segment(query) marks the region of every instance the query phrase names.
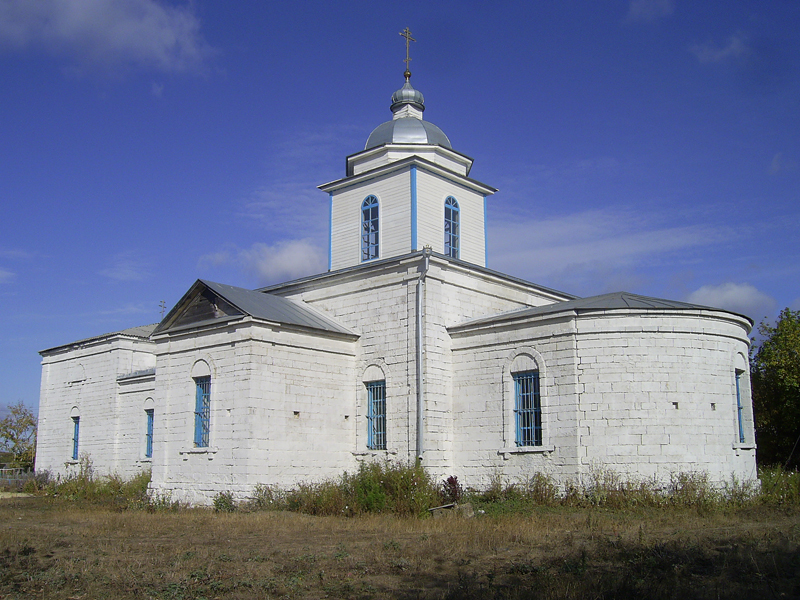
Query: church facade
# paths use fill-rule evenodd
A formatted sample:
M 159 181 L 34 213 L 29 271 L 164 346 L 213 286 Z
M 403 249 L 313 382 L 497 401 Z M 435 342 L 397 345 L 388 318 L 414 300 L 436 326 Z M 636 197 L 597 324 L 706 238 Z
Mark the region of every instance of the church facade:
M 364 150 L 347 158 L 345 178 L 319 186 L 330 198 L 329 271 L 254 291 L 199 279 L 159 324 L 130 329 L 43 350 L 36 468 L 63 475 L 77 471 L 88 457 L 96 472 L 128 475 L 151 468 L 151 491 L 194 504 L 207 504 L 222 490 L 245 499 L 257 484 L 284 486 L 336 476 L 370 460 L 420 460 L 434 477 L 456 476 L 467 485 L 479 487 L 498 474 L 516 481 L 541 471 L 561 481 L 578 480 L 597 468 L 608 468 L 630 478 L 668 478 L 672 472 L 706 472 L 713 481 L 756 479 L 755 445 L 748 361 L 750 319 L 727 311 L 622 292 L 583 299 L 490 270 L 486 263 L 486 199 L 497 190 L 469 177 L 472 159 L 453 149 L 447 135 L 423 117 L 424 100 L 406 72 L 405 85 L 392 96 L 392 119 L 373 130 Z

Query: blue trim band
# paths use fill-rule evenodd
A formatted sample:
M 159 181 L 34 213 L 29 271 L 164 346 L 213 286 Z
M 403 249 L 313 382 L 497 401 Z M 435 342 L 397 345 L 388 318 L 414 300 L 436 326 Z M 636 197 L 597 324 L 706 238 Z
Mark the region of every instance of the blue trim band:
M 484 204 L 484 238 L 485 256 L 485 260 L 484 267 L 488 267 L 488 245 L 487 206 L 487 197 L 485 194 L 483 198 Z
M 411 189 L 411 252 L 418 250 L 417 241 L 417 169 L 415 164 L 410 167 L 411 183 L 410 181 Z
M 332 191 L 329 195 L 329 252 L 328 271 L 331 271 L 332 267 L 332 219 L 333 197 Z

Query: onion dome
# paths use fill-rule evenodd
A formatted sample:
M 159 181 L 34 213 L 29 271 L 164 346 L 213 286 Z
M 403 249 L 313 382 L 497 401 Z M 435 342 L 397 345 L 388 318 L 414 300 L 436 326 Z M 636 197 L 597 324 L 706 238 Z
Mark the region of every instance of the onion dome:
M 392 95 L 391 109 L 393 113 L 393 119 L 378 126 L 370 135 L 365 146 L 365 150 L 388 144 L 413 144 L 436 145 L 452 149 L 449 139 L 439 127 L 422 119 L 422 113 L 425 109 L 423 94 L 414 88 L 410 83 L 410 73 L 406 71 L 406 80 L 403 86 Z

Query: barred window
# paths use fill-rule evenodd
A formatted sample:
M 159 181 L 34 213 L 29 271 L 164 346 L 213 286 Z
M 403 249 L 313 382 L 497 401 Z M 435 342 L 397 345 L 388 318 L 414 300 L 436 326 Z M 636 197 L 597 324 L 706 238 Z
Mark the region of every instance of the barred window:
M 744 443 L 745 439 L 743 417 L 743 406 L 741 394 L 741 377 L 744 372 L 736 369 L 735 374 L 736 400 L 737 406 L 738 439 L 740 443 Z
M 73 425 L 72 453 L 72 460 L 78 460 L 79 454 L 79 439 L 80 417 L 76 416 L 72 417 Z
M 194 435 L 194 443 L 195 447 L 208 447 L 209 443 L 210 419 L 210 388 L 211 378 L 207 376 L 195 378 L 196 388 L 195 420 Z
M 154 409 L 145 409 L 146 417 L 145 451 L 145 458 L 152 458 L 153 452 L 153 437 L 154 415 Z
M 542 446 L 542 421 L 539 376 L 539 371 L 528 371 L 513 374 L 515 390 L 515 402 L 514 406 L 515 422 L 515 442 L 517 446 Z
M 386 387 L 385 380 L 366 383 L 368 394 L 367 425 L 367 448 L 375 450 L 386 450 Z

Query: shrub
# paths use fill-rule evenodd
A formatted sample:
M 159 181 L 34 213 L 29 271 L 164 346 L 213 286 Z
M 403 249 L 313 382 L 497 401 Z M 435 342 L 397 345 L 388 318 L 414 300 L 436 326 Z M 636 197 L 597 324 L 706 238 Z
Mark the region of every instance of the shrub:
M 761 490 L 757 497 L 762 503 L 769 504 L 783 505 L 788 504 L 796 505 L 800 504 L 800 473 L 797 471 L 788 471 L 780 466 L 762 468 L 759 471 L 759 477 L 761 481 Z
M 213 508 L 215 512 L 231 513 L 236 511 L 237 506 L 232 494 L 229 492 L 219 492 L 213 499 Z
M 292 489 L 283 491 L 264 485 L 257 485 L 248 506 L 254 509 L 288 510 L 316 515 L 340 515 L 351 516 L 367 513 L 381 513 L 386 512 L 401 515 L 420 515 L 440 502 L 439 491 L 423 468 L 417 463 L 409 463 L 386 461 L 361 463 L 357 472 L 351 474 L 346 472 L 342 476 L 316 483 L 301 483 Z
M 441 494 L 443 503 L 456 503 L 460 501 L 463 495 L 464 491 L 456 476 L 450 476 L 441 483 Z

